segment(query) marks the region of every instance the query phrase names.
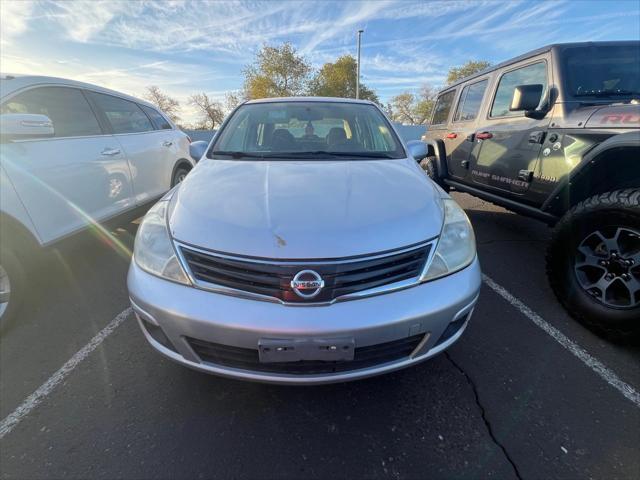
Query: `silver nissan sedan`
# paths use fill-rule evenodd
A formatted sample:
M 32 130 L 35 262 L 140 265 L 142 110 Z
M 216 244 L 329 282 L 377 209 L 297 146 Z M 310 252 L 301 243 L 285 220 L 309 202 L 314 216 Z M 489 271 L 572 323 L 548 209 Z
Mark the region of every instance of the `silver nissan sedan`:
M 428 154 L 422 142 L 404 144 L 381 110 L 371 102 L 346 99 L 296 97 L 245 102 L 230 115 L 210 145 L 192 143 L 192 156 L 203 157 L 188 177 L 148 211 L 139 228 L 128 278 L 130 299 L 145 337 L 156 350 L 181 364 L 202 371 L 246 380 L 295 384 L 313 384 L 346 381 L 380 374 L 416 364 L 445 350 L 463 335 L 480 292 L 481 276 L 473 230 L 463 210 L 423 173 L 417 162 Z

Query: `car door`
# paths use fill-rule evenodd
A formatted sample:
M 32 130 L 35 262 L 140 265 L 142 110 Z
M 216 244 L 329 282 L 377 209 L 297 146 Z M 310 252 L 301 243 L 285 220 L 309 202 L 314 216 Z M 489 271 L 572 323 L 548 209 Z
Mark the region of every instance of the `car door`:
M 160 138 L 163 146 L 166 150 L 167 158 L 167 163 L 164 165 L 166 184 L 170 186 L 173 179 L 174 167 L 180 160 L 182 165 L 186 159 L 193 167 L 193 162 L 190 158 L 189 148 L 190 140 L 186 134 L 172 125 L 162 113 L 154 108 L 143 104 L 139 104 L 142 109 L 150 119 Z
M 171 148 L 173 144 L 164 130 L 156 130 L 151 121 L 138 104 L 132 101 L 112 95 L 91 91 L 89 95 L 96 107 L 108 123 L 114 135 L 120 143 L 127 158 L 131 169 L 134 197 L 137 205 L 145 204 L 159 197 L 169 189 L 170 185 L 167 172 L 167 164 L 172 166 L 175 162 Z
M 489 81 L 488 77 L 473 80 L 475 81 L 464 86 L 459 97 L 456 109 L 445 138 L 445 143 L 448 159 L 448 168 L 451 175 L 460 179 L 465 179 L 469 173 L 470 157 L 475 146 L 474 137 L 476 126 L 476 120 L 481 107 Z
M 528 118 L 521 112 L 513 112 L 509 110 L 516 85 L 543 84 L 543 93 L 541 103 L 545 101 L 546 92 L 550 83 L 548 64 L 546 57 L 538 57 L 516 65 L 507 67 L 500 71 L 494 96 L 486 114 L 478 124 L 474 137 L 477 153 L 471 157 L 471 176 L 473 182 L 511 193 L 516 196 L 524 194 L 530 186 L 538 159 L 545 132 L 551 119 L 549 115 L 539 118 Z
M 13 141 L 2 146 L 2 164 L 14 185 L 43 242 L 48 243 L 90 224 L 113 216 L 134 206 L 131 175 L 127 161 L 117 140 L 104 130 L 81 89 L 64 86 L 42 86 L 20 92 L 4 101 L 1 108 L 2 113 L 33 113 L 47 115 L 53 123 L 54 137 Z
M 439 140 L 445 142 L 445 148 L 447 152 L 447 166 L 451 165 L 449 161 L 450 157 L 449 147 L 454 149 L 455 145 L 451 143 L 451 139 L 446 138 L 447 135 L 450 115 L 453 108 L 457 90 L 454 89 L 439 93 L 427 132 L 428 139 Z

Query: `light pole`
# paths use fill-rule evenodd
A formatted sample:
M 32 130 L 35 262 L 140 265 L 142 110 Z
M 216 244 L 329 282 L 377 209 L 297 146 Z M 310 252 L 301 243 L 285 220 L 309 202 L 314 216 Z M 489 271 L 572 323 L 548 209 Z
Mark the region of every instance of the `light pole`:
M 365 31 L 361 29 L 357 31 L 357 68 L 356 91 L 356 99 L 359 99 L 360 71 L 361 45 L 361 35 Z

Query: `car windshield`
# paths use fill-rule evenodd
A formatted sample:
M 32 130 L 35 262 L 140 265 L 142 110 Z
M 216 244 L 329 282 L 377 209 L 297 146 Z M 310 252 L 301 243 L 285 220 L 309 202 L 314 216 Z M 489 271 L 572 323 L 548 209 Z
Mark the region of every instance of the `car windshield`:
M 401 144 L 384 115 L 374 105 L 344 102 L 288 101 L 284 102 L 269 102 L 243 105 L 236 111 L 223 128 L 213 146 L 209 156 L 228 156 L 232 158 L 299 158 L 315 160 L 319 159 L 344 158 L 360 159 L 367 158 L 402 158 L 406 156 Z
M 564 67 L 566 72 L 568 93 L 574 97 L 587 97 L 602 98 L 613 97 L 618 98 L 627 96 L 636 98 L 640 96 L 640 44 L 624 45 L 596 46 L 567 48 L 564 52 Z

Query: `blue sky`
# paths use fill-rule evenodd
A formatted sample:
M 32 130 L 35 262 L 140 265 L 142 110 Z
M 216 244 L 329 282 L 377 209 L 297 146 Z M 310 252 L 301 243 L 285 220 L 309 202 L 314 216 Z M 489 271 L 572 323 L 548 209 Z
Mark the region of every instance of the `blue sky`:
M 343 1 L 302 2 L 298 1 L 235 2 L 147 1 L 0 1 L 0 70 L 4 73 L 26 73 L 59 76 L 81 80 L 140 96 L 147 85 L 155 84 L 184 103 L 190 94 L 202 91 L 221 99 L 225 91 L 241 88 L 243 66 L 250 62 L 261 45 L 291 41 L 315 67 L 346 53 L 355 54 L 356 29 L 363 28 L 362 67 L 363 82 L 375 89 L 383 101 L 404 90 L 416 90 L 423 84 L 442 85 L 448 68 L 470 59 L 481 59 L 498 62 L 548 43 L 597 40 L 640 39 L 640 0 L 598 1 L 489 1 L 475 0 L 414 2 L 399 0 L 355 2 Z M 193 112 L 185 105 L 183 119 L 193 120 Z

